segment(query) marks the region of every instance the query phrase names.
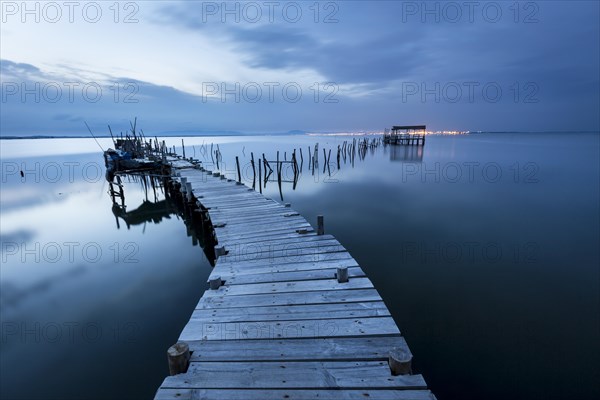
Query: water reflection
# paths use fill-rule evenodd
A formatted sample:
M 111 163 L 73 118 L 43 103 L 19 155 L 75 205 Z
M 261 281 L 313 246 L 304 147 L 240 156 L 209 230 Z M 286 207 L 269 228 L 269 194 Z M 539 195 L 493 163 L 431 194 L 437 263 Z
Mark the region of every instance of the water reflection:
M 390 161 L 398 161 L 423 162 L 424 146 L 395 145 L 389 145 L 390 157 Z
M 154 171 L 146 173 L 142 172 L 136 173 L 123 173 L 119 172 L 107 178 L 110 187 L 108 193 L 112 201 L 111 210 L 115 218 L 117 229 L 121 228 L 120 220 L 124 221 L 128 230 L 133 226 L 143 225 L 142 233 L 145 233 L 147 223 L 159 224 L 165 219 L 169 219 L 173 216 L 181 220 L 185 224 L 187 236 L 191 238 L 193 246 L 198 246 L 202 248 L 208 261 L 214 266 L 215 256 L 214 252 L 215 240 L 214 230 L 210 221 L 206 216 L 206 211 L 186 201 L 179 188 L 167 175 L 161 175 Z M 131 210 L 128 209 L 124 182 L 138 184 L 143 194 L 143 199 L 137 201 L 138 206 Z
M 268 160 L 276 160 L 276 149 L 288 161 L 294 149 L 303 148 L 299 160 L 300 177 L 294 191 L 293 184 L 281 182 L 286 200 L 311 223 L 319 215 L 326 215 L 326 233 L 331 233 L 351 252 L 381 294 L 415 354 L 416 366 L 440 398 L 474 399 L 537 398 L 597 398 L 598 354 L 597 326 L 598 306 L 598 136 L 572 134 L 567 142 L 562 135 L 490 135 L 427 138 L 427 150 L 392 146 L 363 150 L 367 163 L 341 150 L 338 164 L 336 149 L 353 139 L 325 136 L 185 138 L 187 155 L 204 159 L 203 166 L 237 180 L 236 155 L 239 159 L 243 184 L 252 185 L 251 151 L 256 162 L 264 152 Z M 200 215 L 182 201 L 179 194 L 159 179 L 156 190 L 123 176 L 124 198 L 116 198 L 117 210 L 107 190 L 101 154 L 64 155 L 63 141 L 30 141 L 2 143 L 3 154 L 52 152 L 52 156 L 22 160 L 3 159 L 3 165 L 30 171 L 24 179 L 6 169 L 1 189 L 1 240 L 19 245 L 16 255 L 13 247 L 3 252 L 0 295 L 1 317 L 5 335 L 0 360 L 0 398 L 151 398 L 167 373 L 164 350 L 175 342 L 205 288 L 210 265 L 199 250 L 201 236 L 193 231 Z M 92 342 L 79 338 L 72 344 L 65 326 L 100 326 L 105 336 Z M 89 263 L 80 250 L 86 244 L 97 244 L 103 251 L 100 260 Z M 328 164 L 320 148 L 318 166 L 312 168 L 310 156 L 317 140 L 331 158 Z M 201 153 L 206 141 L 220 144 L 218 169 L 209 152 Z M 55 242 L 65 251 L 59 261 L 42 250 Z M 277 179 L 263 186 L 263 194 L 277 199 L 279 193 Z M 134 335 L 113 336 L 114 328 L 132 326 L 138 327 Z M 135 359 L 145 364 L 143 369 L 132 369 L 128 363 L 115 363 L 114 359 Z M 139 250 L 129 264 L 125 246 L 133 242 Z M 44 328 L 64 327 L 58 343 Z M 72 262 L 64 243 L 80 242 Z M 490 180 L 486 164 L 500 171 L 499 180 Z M 62 166 L 62 179 L 57 181 L 51 173 L 56 165 Z M 531 243 L 536 245 L 533 261 L 525 251 Z M 284 166 L 281 178 L 290 179 L 294 174 Z M 181 146 L 181 138 L 167 138 L 168 144 Z M 490 380 L 490 371 L 502 381 L 501 387 Z M 41 254 L 28 254 L 38 242 Z M 580 365 L 558 371 L 555 365 Z M 530 163 L 539 167 L 531 178 Z
M 46 154 L 40 157 L 2 158 L 2 182 L 0 186 L 0 239 L 2 243 L 0 285 L 1 352 L 0 357 L 0 398 L 20 399 L 151 398 L 168 372 L 164 354 L 169 345 L 174 343 L 203 291 L 211 266 L 198 247 L 190 246 L 182 215 L 160 183 L 153 190 L 152 183 L 123 177 L 124 202 L 117 198 L 115 209 L 104 174 L 105 167 L 100 153 L 62 154 L 66 140 L 44 141 Z M 36 140 L 1 142 L 3 154 L 19 154 L 19 150 L 40 146 Z M 143 360 L 144 368 L 139 371 L 113 361 L 122 358 Z M 31 385 L 31 376 L 36 378 L 36 385 Z M 121 229 L 117 229 L 115 219 L 119 221 Z

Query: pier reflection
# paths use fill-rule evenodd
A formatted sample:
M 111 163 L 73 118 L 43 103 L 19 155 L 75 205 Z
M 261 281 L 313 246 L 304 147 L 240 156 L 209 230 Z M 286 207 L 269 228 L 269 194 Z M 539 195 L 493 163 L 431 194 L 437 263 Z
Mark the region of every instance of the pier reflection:
M 406 146 L 396 145 L 394 146 L 388 146 L 390 153 L 390 161 L 399 161 L 422 162 L 423 159 L 424 146 Z
M 143 233 L 148 223 L 159 224 L 165 219 L 177 218 L 184 222 L 187 236 L 191 238 L 193 246 L 198 246 L 202 248 L 208 260 L 214 265 L 214 238 L 212 225 L 194 205 L 188 203 L 178 190 L 166 176 L 150 173 L 138 173 L 134 174 L 116 173 L 113 181 L 109 181 L 110 185 L 109 194 L 112 201 L 112 212 L 115 217 L 117 228 L 121 229 L 121 221 L 123 221 L 129 230 L 133 226 L 143 225 Z M 144 197 L 136 208 L 129 210 L 126 201 L 125 188 L 130 184 L 142 185 Z

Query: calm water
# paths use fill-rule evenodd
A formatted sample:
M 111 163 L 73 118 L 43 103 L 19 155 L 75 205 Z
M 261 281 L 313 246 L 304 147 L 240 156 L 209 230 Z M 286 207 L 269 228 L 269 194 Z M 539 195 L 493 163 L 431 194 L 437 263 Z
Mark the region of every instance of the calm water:
M 336 159 L 337 146 L 350 137 L 333 136 L 186 138 L 186 153 L 211 164 L 210 145 L 218 145 L 224 157 L 219 169 L 235 178 L 235 155 L 239 156 L 247 185 L 251 185 L 250 153 L 290 159 L 291 150 L 303 148 L 303 174 L 295 191 L 290 183 L 282 186 L 283 199 L 313 223 L 323 213 L 327 232 L 335 235 L 360 263 L 382 295 L 415 355 L 415 365 L 439 399 L 591 399 L 600 396 L 599 350 L 599 135 L 574 133 L 568 136 L 553 134 L 491 134 L 429 138 L 424 150 L 382 146 L 351 162 Z M 174 343 L 206 286 L 205 281 L 211 268 L 200 247 L 194 246 L 176 209 L 164 205 L 164 194 L 148 192 L 148 202 L 160 202 L 151 215 L 137 219 L 130 227 L 112 212 L 101 154 L 92 139 L 2 141 L 1 237 L 3 254 L 0 281 L 2 332 L 0 369 L 2 398 L 150 398 L 167 373 L 166 348 Z M 139 182 L 125 183 L 127 211 L 133 211 L 145 202 L 146 194 Z M 319 142 L 319 170 L 307 172 L 308 148 Z M 277 185 L 269 182 L 265 195 L 281 201 Z M 322 148 L 333 149 L 328 170 L 323 161 Z M 169 138 L 167 143 L 181 147 L 181 139 Z M 109 140 L 101 139 L 102 147 L 109 147 Z

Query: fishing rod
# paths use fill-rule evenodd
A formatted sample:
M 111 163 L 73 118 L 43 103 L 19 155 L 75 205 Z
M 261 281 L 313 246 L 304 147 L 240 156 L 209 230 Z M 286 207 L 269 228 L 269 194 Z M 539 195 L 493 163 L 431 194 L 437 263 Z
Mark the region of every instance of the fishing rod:
M 92 132 L 90 128 L 87 123 L 87 122 L 84 121 L 84 123 L 86 126 L 89 132 L 96 142 L 103 152 L 105 151 L 100 144 Z

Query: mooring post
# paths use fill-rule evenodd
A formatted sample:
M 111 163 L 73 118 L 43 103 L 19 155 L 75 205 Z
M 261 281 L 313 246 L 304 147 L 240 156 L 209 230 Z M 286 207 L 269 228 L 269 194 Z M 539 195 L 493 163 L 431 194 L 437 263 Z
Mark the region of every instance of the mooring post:
M 324 235 L 324 219 L 323 215 L 318 215 L 317 218 L 318 225 L 317 234 L 320 235 Z
M 181 177 L 181 192 L 185 192 L 186 191 L 186 187 L 187 179 L 186 177 Z
M 238 176 L 238 182 L 242 183 L 241 182 L 241 174 L 239 160 L 238 156 L 236 156 L 236 161 Z
M 220 288 L 222 284 L 222 280 L 220 276 L 218 275 L 209 280 L 210 291 L 211 290 L 216 290 Z
M 397 347 L 392 349 L 389 353 L 388 363 L 391 371 L 391 374 L 395 376 L 400 375 L 412 374 L 412 355 L 408 349 L 402 348 Z
M 256 177 L 256 172 L 254 159 L 253 154 L 253 152 L 251 152 L 251 164 L 253 171 L 253 181 L 252 188 L 255 189 Z
M 182 150 L 184 160 L 186 158 L 185 153 L 184 139 L 182 137 Z
M 186 372 L 188 368 L 190 359 L 190 353 L 188 344 L 183 342 L 179 342 L 174 345 L 170 347 L 167 352 L 168 357 L 169 371 L 171 376 Z
M 343 283 L 348 282 L 348 268 L 346 267 L 338 267 L 337 269 L 336 276 L 339 283 Z
M 258 165 L 259 177 L 258 181 L 259 185 L 259 191 L 262 195 L 262 173 L 261 164 L 259 161 Z M 266 174 L 266 168 L 265 170 L 265 176 Z

